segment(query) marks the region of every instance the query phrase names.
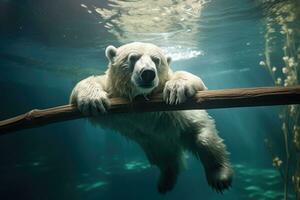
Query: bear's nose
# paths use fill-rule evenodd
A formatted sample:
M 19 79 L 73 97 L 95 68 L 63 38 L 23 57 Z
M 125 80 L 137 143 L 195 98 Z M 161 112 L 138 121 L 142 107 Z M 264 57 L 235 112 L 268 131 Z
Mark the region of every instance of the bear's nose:
M 154 80 L 156 75 L 154 70 L 150 69 L 147 69 L 143 70 L 141 74 L 141 78 L 143 82 L 148 83 Z

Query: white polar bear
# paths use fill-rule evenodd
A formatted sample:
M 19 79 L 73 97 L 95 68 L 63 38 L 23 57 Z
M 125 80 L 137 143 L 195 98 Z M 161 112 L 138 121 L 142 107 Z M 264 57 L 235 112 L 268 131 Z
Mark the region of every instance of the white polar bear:
M 116 48 L 112 46 L 108 46 L 106 50 L 106 56 L 109 61 L 109 65 L 105 75 L 89 77 L 79 82 L 73 90 L 70 99 L 70 103 L 75 104 L 81 112 L 91 117 L 91 121 L 104 127 L 116 130 L 125 136 L 137 142 L 142 148 L 151 164 L 158 166 L 161 173 L 158 182 L 158 192 L 164 193 L 172 189 L 176 183 L 177 177 L 184 165 L 183 151 L 187 150 L 201 160 L 205 170 L 208 184 L 217 191 L 221 192 L 231 186 L 233 172 L 223 140 L 218 136 L 214 121 L 205 110 L 173 111 L 145 113 L 129 113 L 113 115 L 98 114 L 105 113 L 110 104 L 109 98 L 116 97 L 120 97 L 127 98 L 131 100 L 140 95 L 146 96 L 152 93 L 156 93 L 163 92 L 163 97 L 167 104 L 178 104 L 183 102 L 197 91 L 206 89 L 205 85 L 199 77 L 184 71 L 178 71 L 173 73 L 170 68 L 170 58 L 166 57 L 160 48 L 152 44 L 135 42 Z

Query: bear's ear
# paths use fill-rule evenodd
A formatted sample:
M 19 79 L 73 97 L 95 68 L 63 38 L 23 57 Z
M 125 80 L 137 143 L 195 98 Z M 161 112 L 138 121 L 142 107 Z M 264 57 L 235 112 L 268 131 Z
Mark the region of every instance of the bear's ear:
M 167 62 L 169 66 L 170 64 L 172 60 L 173 59 L 169 56 L 167 56 Z
M 105 53 L 106 56 L 110 62 L 113 62 L 113 59 L 116 55 L 117 48 L 113 47 L 115 46 L 110 45 L 106 48 Z

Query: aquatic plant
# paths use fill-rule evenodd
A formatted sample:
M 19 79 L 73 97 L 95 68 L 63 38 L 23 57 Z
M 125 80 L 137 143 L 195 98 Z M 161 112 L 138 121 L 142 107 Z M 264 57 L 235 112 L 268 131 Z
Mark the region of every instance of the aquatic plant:
M 264 0 L 263 5 L 265 6 L 266 16 L 265 50 L 264 52 L 265 60 L 260 61 L 260 65 L 266 68 L 270 74 L 273 80 L 275 85 L 287 87 L 288 86 L 299 85 L 300 59 L 300 47 L 299 43 L 300 35 L 299 23 L 300 17 L 300 4 L 297 0 L 279 1 L 279 2 Z M 280 173 L 284 183 L 284 199 L 288 199 L 288 189 L 290 184 L 292 184 L 295 192 L 296 199 L 300 199 L 300 127 L 299 118 L 300 110 L 299 105 L 291 105 L 283 107 L 279 115 L 282 122 L 282 129 L 284 145 L 284 150 L 285 154 L 283 159 L 278 156 L 274 153 L 275 149 L 270 139 L 265 140 L 267 146 L 271 153 L 273 165 Z M 279 56 L 283 60 L 278 60 Z M 275 63 L 280 63 L 280 65 L 275 65 Z

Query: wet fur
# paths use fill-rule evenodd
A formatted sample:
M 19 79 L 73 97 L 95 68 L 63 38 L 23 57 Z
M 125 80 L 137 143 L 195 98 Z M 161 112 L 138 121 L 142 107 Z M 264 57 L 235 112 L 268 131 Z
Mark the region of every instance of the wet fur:
M 157 166 L 161 172 L 157 186 L 159 192 L 164 193 L 171 190 L 174 186 L 180 171 L 185 167 L 183 153 L 187 150 L 201 160 L 205 170 L 208 184 L 216 190 L 221 192 L 231 186 L 233 173 L 226 148 L 216 129 L 214 121 L 205 110 L 190 110 L 188 111 L 177 111 L 145 113 L 133 113 L 113 115 L 98 115 L 90 118 L 91 122 L 102 127 L 115 130 L 126 137 L 138 143 L 144 151 L 150 163 Z M 173 72 L 169 69 L 168 60 L 163 54 L 159 48 L 151 44 L 133 43 L 118 48 L 115 55 L 109 56 L 110 62 L 106 75 L 90 77 L 78 83 L 71 94 L 70 102 L 76 104 L 89 103 L 88 100 L 95 96 L 104 100 L 106 97 L 123 97 L 132 99 L 137 95 L 134 86 L 130 81 L 130 71 L 128 71 L 128 63 L 126 63 L 126 57 L 129 51 L 136 51 L 148 54 L 155 54 L 160 56 L 162 60 L 161 66 L 158 70 L 159 84 L 152 92 L 162 92 L 166 93 L 166 87 L 170 90 L 185 84 L 189 87 L 191 83 L 197 91 L 206 88 L 201 80 L 193 75 L 186 72 Z M 175 96 L 171 97 L 167 95 L 167 103 L 176 103 L 178 99 L 174 100 Z M 99 91 L 103 91 L 103 95 L 97 96 Z

